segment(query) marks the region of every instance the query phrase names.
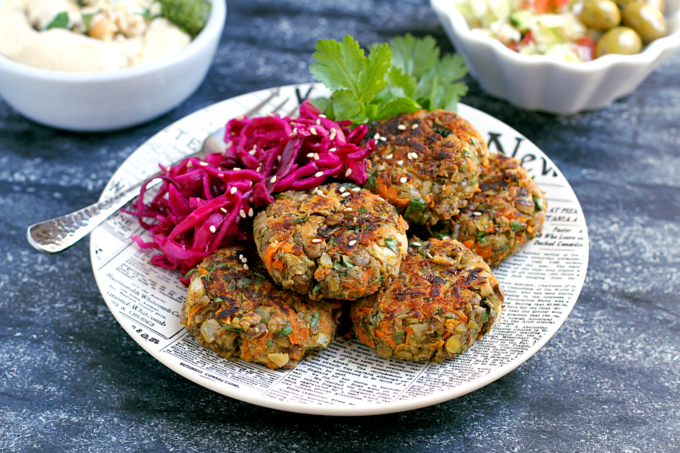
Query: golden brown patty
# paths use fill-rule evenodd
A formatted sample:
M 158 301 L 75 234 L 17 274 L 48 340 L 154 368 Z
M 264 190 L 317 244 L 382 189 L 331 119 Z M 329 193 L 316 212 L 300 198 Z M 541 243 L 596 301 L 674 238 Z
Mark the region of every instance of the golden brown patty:
M 340 303 L 336 301 L 313 302 L 295 293 L 278 288 L 270 279 L 253 247 L 238 246 L 219 250 L 201 263 L 197 272 L 193 274 L 181 315 L 181 323 L 200 344 L 213 350 L 223 357 L 239 357 L 245 360 L 263 364 L 270 368 L 294 368 L 309 350 L 318 350 L 327 347 L 334 337 L 340 312 Z
M 468 122 L 453 112 L 440 110 L 429 113 L 423 110 L 410 114 L 405 114 L 370 125 L 367 140 L 379 136 L 376 142 L 376 150 L 369 158 L 371 165 L 368 171 L 369 177 L 364 186 L 394 205 L 407 221 L 425 225 L 433 225 L 456 214 L 478 190 L 478 178 L 482 169 L 487 163 L 487 147 L 479 132 Z
M 405 233 L 408 226 L 392 206 L 378 196 L 351 184 L 332 184 L 319 187 L 312 192 L 290 191 L 277 195 L 275 201 L 258 215 L 254 223 L 254 235 L 258 251 L 274 281 L 286 288 L 306 295 L 315 301 L 322 298 L 355 299 L 370 294 L 387 284 L 397 275 L 402 257 L 406 253 L 407 241 Z
M 504 297 L 501 287 L 483 260 L 457 241 L 450 239 L 443 240 L 433 239 L 425 243 L 415 238 L 410 243 L 408 254 L 403 260 L 399 276 L 389 287 L 354 303 L 350 315 L 356 336 L 381 356 L 421 361 L 433 359 L 438 361 L 457 356 L 462 353 L 479 338 L 489 331 L 500 317 Z
M 480 179 L 480 192 L 472 198 L 464 209 L 450 221 L 448 234 L 462 242 L 478 254 L 492 267 L 498 266 L 501 262 L 511 256 L 526 242 L 533 239 L 536 234 L 540 233 L 546 217 L 547 203 L 541 190 L 521 165 L 520 160 L 499 155 L 491 155 L 489 159 L 489 168 L 482 171 Z

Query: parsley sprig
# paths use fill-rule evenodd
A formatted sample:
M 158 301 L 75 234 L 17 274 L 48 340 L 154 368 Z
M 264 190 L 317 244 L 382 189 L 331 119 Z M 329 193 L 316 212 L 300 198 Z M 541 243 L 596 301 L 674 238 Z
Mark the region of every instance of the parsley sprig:
M 404 113 L 411 113 L 424 108 L 431 111 L 438 109 L 456 110 L 457 101 L 468 91 L 465 84 L 457 81 L 468 72 L 461 55 L 446 55 L 440 59 L 440 51 L 433 37 L 416 38 L 408 34 L 394 39 L 389 43 L 374 45 L 367 57 L 353 36 L 347 35 L 341 43 L 333 40 L 319 40 L 313 57 L 316 63 L 310 67 L 311 74 L 333 92 L 329 99 L 315 99 L 314 104 L 330 118 L 337 120 L 352 120 L 354 125 L 395 116 Z

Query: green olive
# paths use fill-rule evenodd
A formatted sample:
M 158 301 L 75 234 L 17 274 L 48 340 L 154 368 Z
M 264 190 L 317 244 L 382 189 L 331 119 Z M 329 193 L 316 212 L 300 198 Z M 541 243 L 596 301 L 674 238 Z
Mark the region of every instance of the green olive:
M 645 0 L 641 2 L 653 7 L 657 9 L 663 13 L 665 12 L 665 0 Z M 638 1 L 642 0 L 617 0 L 617 3 L 620 8 L 623 9 L 629 4 Z
M 586 0 L 579 18 L 583 24 L 591 28 L 601 31 L 605 31 L 619 25 L 621 20 L 621 15 L 617 4 L 610 0 Z
M 629 55 L 639 53 L 642 47 L 641 37 L 632 28 L 626 27 L 615 27 L 606 32 L 598 41 L 596 47 L 596 56 L 600 57 L 607 54 L 624 54 Z
M 666 24 L 662 13 L 657 9 L 651 6 L 641 2 L 634 2 L 628 4 L 622 11 L 623 24 L 634 29 L 640 36 L 644 42 L 650 42 L 661 37 L 666 35 Z

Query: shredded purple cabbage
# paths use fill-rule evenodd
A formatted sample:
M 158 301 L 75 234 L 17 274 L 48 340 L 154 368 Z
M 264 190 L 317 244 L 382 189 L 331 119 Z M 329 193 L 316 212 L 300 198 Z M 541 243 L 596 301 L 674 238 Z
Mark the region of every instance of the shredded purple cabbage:
M 162 252 L 151 259 L 152 264 L 169 269 L 180 269 L 183 283 L 188 283 L 187 273 L 204 258 L 233 241 L 242 241 L 248 238 L 246 217 L 253 215 L 253 208 L 273 202 L 273 194 L 287 190 L 306 190 L 319 186 L 329 177 L 350 180 L 360 185 L 367 179 L 365 158 L 374 151 L 375 140 L 369 140 L 363 149 L 360 144 L 367 132 L 367 125 L 360 125 L 350 131 L 351 121 L 335 122 L 324 117 L 308 100 L 300 106 L 300 116 L 296 118 L 272 116 L 254 118 L 240 117 L 229 121 L 226 126 L 225 140 L 227 147 L 225 154 L 214 153 L 207 156 L 204 161 L 190 157 L 173 167 L 160 166 L 163 172 L 161 188 L 149 204 L 143 202 L 147 184 L 143 186 L 134 211 L 124 211 L 138 217 L 140 225 L 152 233 L 153 242 L 144 242 L 138 235 L 131 238 L 142 248 L 155 248 Z M 145 218 L 155 219 L 156 223 L 146 223 Z

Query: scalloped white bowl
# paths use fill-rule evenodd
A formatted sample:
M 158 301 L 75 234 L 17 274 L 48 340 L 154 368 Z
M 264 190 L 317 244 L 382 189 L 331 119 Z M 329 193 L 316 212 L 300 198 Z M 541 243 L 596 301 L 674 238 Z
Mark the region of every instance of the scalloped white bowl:
M 463 17 L 454 6 L 453 0 L 431 0 L 431 4 L 439 19 L 458 52 L 464 56 L 472 75 L 489 94 L 506 100 L 520 108 L 559 114 L 569 114 L 606 107 L 616 100 L 629 94 L 666 58 L 680 46 L 680 0 L 668 0 L 666 15 L 668 35 L 651 43 L 637 55 L 606 55 L 589 62 L 573 63 L 548 56 L 520 54 L 509 49 L 498 40 L 473 33 Z
M 120 129 L 144 123 L 170 111 L 190 96 L 202 83 L 210 66 L 223 31 L 226 15 L 226 0 L 211 0 L 212 5 L 210 17 L 204 28 L 190 44 L 179 52 L 166 58 L 137 66 L 108 71 L 88 72 L 64 72 L 31 67 L 0 56 L 0 96 L 19 113 L 36 122 L 55 128 L 81 132 L 98 132 Z

